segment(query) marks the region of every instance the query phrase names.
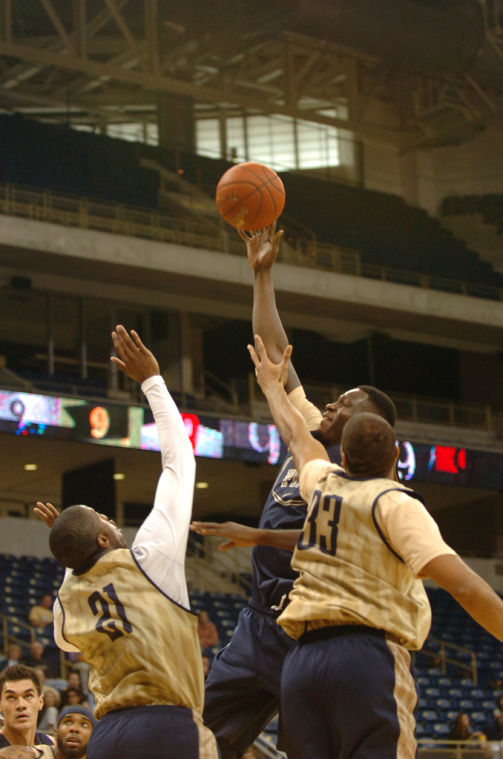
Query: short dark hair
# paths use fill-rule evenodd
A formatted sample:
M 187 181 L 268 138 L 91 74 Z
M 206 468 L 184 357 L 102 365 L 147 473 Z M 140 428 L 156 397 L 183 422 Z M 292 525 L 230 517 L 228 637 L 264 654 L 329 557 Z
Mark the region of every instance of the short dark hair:
M 387 476 L 391 469 L 396 455 L 395 435 L 391 425 L 382 417 L 376 414 L 368 412 L 361 412 L 351 417 L 346 423 L 343 430 L 341 441 L 341 448 L 346 456 L 348 469 L 350 473 L 357 476 L 374 477 Z
M 34 668 L 20 664 L 16 664 L 7 667 L 0 672 L 0 696 L 6 683 L 10 681 L 15 682 L 23 680 L 31 680 L 36 688 L 38 695 L 41 695 L 41 685 L 40 680 Z
M 67 567 L 78 570 L 87 564 L 98 550 L 97 537 L 100 531 L 99 525 L 92 511 L 81 505 L 72 505 L 61 512 L 52 526 L 49 538 L 49 543 L 51 551 L 57 560 Z
M 373 386 L 367 385 L 358 385 L 359 388 L 368 394 L 370 400 L 377 410 L 376 412 L 381 416 L 393 427 L 395 426 L 397 415 L 396 407 L 393 401 L 387 394 Z

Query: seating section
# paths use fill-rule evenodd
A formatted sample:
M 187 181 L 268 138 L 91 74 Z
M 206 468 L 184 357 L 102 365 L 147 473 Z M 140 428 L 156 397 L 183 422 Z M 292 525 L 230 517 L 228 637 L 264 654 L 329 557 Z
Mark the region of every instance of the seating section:
M 282 174 L 287 200 L 282 222 L 290 241 L 303 247 L 301 238 L 352 248 L 359 251 L 364 264 L 493 287 L 503 287 L 503 277 L 423 210 L 406 204 L 400 197 L 292 172 Z M 202 189 L 213 199 L 218 178 L 233 164 L 181 151 L 149 146 L 27 119 L 20 116 L 0 115 L 0 181 L 148 208 L 158 208 L 160 173 L 141 164 L 145 160 Z M 501 214 L 501 196 L 484 196 L 491 199 L 491 215 Z M 176 195 L 177 183 L 173 182 L 170 192 Z M 208 224 L 214 224 L 214 217 L 208 217 Z M 174 204 L 177 214 L 184 212 Z
M 63 126 L 24 119 L 20 116 L 0 115 L 0 182 L 16 184 L 34 188 L 40 188 L 97 199 L 139 206 L 156 207 L 159 182 L 158 172 L 140 166 L 137 148 L 134 143 L 76 130 Z
M 445 738 L 456 715 L 463 709 L 469 713 L 474 730 L 483 730 L 485 722 L 491 717 L 497 696 L 503 689 L 503 655 L 500 644 L 474 622 L 445 591 L 428 589 L 428 593 L 432 607 L 433 621 L 431 633 L 424 647 L 424 653 L 415 654 L 415 665 L 419 691 L 417 718 L 418 724 L 417 735 L 421 738 Z M 30 606 L 39 602 L 44 592 L 54 595 L 63 578 L 63 569 L 56 560 L 50 558 L 38 559 L 34 557 L 2 554 L 0 558 L 0 581 L 4 590 L 0 602 L 0 614 L 7 616 L 7 637 L 12 636 L 23 642 L 24 654 L 30 639 L 30 630 L 19 623 L 27 623 Z M 246 595 L 191 589 L 190 594 L 192 610 L 196 613 L 204 609 L 217 627 L 221 645 L 225 645 L 231 637 L 240 611 L 246 603 Z M 477 656 L 477 683 L 459 666 L 459 662 L 469 663 L 470 655 L 458 650 L 448 649 L 446 656 L 452 661 L 443 666 L 441 646 L 442 642 L 450 642 L 475 652 Z M 55 652 L 54 642 L 49 636 L 38 636 L 47 648 Z M 205 653 L 211 657 L 219 650 L 216 645 Z M 275 723 L 270 723 L 269 734 L 274 735 Z
M 444 216 L 459 215 L 465 215 L 475 213 L 480 213 L 486 223 L 496 227 L 498 233 L 503 235 L 503 194 L 490 193 L 492 194 L 457 196 L 447 196 L 442 202 L 440 208 L 440 214 Z

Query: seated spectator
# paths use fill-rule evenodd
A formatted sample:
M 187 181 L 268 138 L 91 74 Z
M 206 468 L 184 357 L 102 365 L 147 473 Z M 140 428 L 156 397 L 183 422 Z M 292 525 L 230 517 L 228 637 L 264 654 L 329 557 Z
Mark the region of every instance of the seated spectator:
M 31 667 L 43 667 L 46 679 L 58 676 L 54 666 L 54 665 L 51 661 L 45 654 L 45 650 L 43 645 L 39 640 L 30 641 L 29 648 L 29 655 L 22 658 L 21 662 L 25 665 Z
M 201 647 L 203 650 L 219 645 L 219 637 L 217 629 L 214 623 L 210 619 L 207 611 L 199 611 L 198 622 L 198 634 Z
M 61 700 L 62 706 L 83 706 L 88 708 L 89 704 L 87 699 L 85 695 L 80 688 L 68 687 L 61 695 Z
M 28 618 L 31 625 L 35 627 L 40 631 L 53 624 L 53 614 L 52 610 L 53 600 L 50 594 L 44 594 L 41 599 L 40 604 L 33 606 L 30 610 Z
M 496 701 L 496 708 L 494 709 L 493 716 L 487 720 L 484 730 L 487 739 L 491 741 L 503 741 L 503 694 L 501 694 Z
M 22 649 L 20 645 L 16 643 L 10 643 L 7 649 L 7 656 L 0 658 L 0 670 L 1 670 L 8 666 L 12 666 L 20 663 L 22 655 Z
M 88 706 L 87 696 L 84 692 L 81 686 L 81 682 L 80 673 L 75 670 L 69 670 L 64 690 L 61 693 L 61 706 L 64 707 L 68 705 L 84 705 Z
M 483 732 L 477 731 L 473 731 L 471 724 L 470 717 L 467 712 L 461 710 L 456 717 L 452 728 L 449 735 L 450 740 L 468 741 L 475 740 L 484 736 Z
M 60 695 L 56 689 L 47 686 L 42 689 L 43 701 L 43 707 L 39 714 L 39 718 L 37 728 L 50 733 L 53 734 L 57 724 L 58 714 L 60 702 Z

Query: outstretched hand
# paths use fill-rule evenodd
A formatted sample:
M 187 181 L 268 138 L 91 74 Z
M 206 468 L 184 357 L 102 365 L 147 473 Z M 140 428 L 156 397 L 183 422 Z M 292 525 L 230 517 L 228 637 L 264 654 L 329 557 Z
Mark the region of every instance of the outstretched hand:
M 109 359 L 117 366 L 130 378 L 140 383 L 152 376 L 160 374 L 158 362 L 152 353 L 142 342 L 136 331 L 132 330 L 129 335 L 127 331 L 122 325 L 117 325 L 116 330 L 112 332 L 112 338 L 118 357 L 113 356 Z
M 50 529 L 59 515 L 58 511 L 50 502 L 44 503 L 39 500 L 34 508 L 34 512 L 41 520 L 45 522 Z
M 288 377 L 288 367 L 293 348 L 290 344 L 285 348 L 281 362 L 276 364 L 271 361 L 268 355 L 262 339 L 259 335 L 255 335 L 255 348 L 251 345 L 247 346 L 250 355 L 255 366 L 255 374 L 258 382 L 265 395 L 269 390 L 278 385 L 284 387 Z
M 221 536 L 229 539 L 217 546 L 219 551 L 225 551 L 237 547 L 247 547 L 256 545 L 256 541 L 257 529 L 229 521 L 221 523 L 192 521 L 190 529 L 198 534 L 208 536 Z
M 279 252 L 279 248 L 280 240 L 284 233 L 283 229 L 276 232 L 276 221 L 273 224 L 263 229 L 253 232 L 247 232 L 243 230 L 238 230 L 241 239 L 245 242 L 248 258 L 253 270 L 257 271 L 271 268 Z

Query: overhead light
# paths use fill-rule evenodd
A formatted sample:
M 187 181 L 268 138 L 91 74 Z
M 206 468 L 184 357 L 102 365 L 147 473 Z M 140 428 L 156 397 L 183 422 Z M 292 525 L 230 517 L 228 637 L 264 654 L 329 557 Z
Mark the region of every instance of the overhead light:
M 209 487 L 209 483 L 208 482 L 200 481 L 195 483 L 195 487 L 198 489 L 206 489 Z
M 114 473 L 113 478 L 115 480 L 124 480 L 126 475 L 123 473 Z
M 27 471 L 34 471 L 38 469 L 38 464 L 28 463 L 24 465 L 24 469 Z

